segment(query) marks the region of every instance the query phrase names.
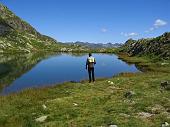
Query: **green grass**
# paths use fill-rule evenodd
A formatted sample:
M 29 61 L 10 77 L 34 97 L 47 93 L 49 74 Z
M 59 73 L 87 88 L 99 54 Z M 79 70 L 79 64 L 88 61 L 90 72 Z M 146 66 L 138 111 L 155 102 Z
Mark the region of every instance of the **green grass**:
M 116 124 L 119 127 L 159 127 L 161 123 L 166 122 L 170 123 L 170 91 L 164 90 L 162 92 L 160 85 L 161 81 L 169 80 L 170 74 L 168 71 L 161 71 L 168 69 L 170 65 L 164 65 L 160 71 L 147 71 L 143 73 L 123 73 L 108 79 L 99 79 L 94 83 L 88 83 L 87 81 L 83 81 L 79 83 L 66 83 L 52 87 L 26 90 L 16 94 L 11 94 L 7 96 L 0 96 L 0 127 L 68 127 L 91 127 L 102 126 L 106 127 L 112 124 Z M 159 67 L 158 64 L 153 64 L 151 60 L 143 58 L 130 58 L 124 56 L 124 58 L 130 62 L 135 62 L 139 64 L 147 64 L 150 68 L 150 64 L 154 65 L 153 70 Z M 142 112 L 145 112 L 153 114 L 153 116 L 146 118 L 141 118 L 138 114 Z M 48 116 L 46 120 L 42 123 L 34 121 L 35 119 L 44 115 Z M 127 91 L 133 91 L 136 93 L 130 98 L 125 98 L 124 95 Z M 152 110 L 157 106 L 161 107 L 157 112 Z M 45 110 L 42 105 L 46 105 L 47 107 Z M 110 84 L 108 81 L 114 82 Z
M 143 71 L 148 71 L 161 72 L 165 72 L 170 73 L 170 60 L 165 60 L 155 59 L 155 57 L 151 58 L 147 56 L 137 57 L 139 56 L 131 57 L 127 56 L 129 55 L 123 54 L 118 54 L 119 58 L 124 61 L 125 61 L 130 64 L 134 64 L 135 63 L 138 68 Z

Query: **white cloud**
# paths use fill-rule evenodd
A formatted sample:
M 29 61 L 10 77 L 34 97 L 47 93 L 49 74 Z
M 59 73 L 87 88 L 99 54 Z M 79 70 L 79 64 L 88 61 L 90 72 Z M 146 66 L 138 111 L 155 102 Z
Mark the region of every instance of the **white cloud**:
M 154 24 L 155 29 L 156 28 L 167 25 L 167 22 L 163 20 L 159 19 L 157 19 Z
M 154 31 L 154 30 L 166 25 L 167 25 L 167 22 L 163 20 L 159 19 L 155 20 L 155 21 L 152 27 L 150 28 L 148 29 L 150 30 L 146 30 L 145 33 L 148 33 Z
M 133 32 L 131 33 L 129 33 L 128 36 L 137 36 L 138 34 Z
M 108 30 L 106 28 L 102 28 L 101 31 L 101 32 L 106 33 Z
M 121 32 L 121 36 L 122 35 L 126 37 L 129 37 L 136 36 L 139 34 L 134 32 L 128 33 Z

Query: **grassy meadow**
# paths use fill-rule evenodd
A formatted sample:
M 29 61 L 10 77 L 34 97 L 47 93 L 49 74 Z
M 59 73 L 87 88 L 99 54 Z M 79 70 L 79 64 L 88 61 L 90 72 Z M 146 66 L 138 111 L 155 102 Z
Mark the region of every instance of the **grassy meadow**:
M 129 57 L 125 55 L 120 55 L 120 58 L 124 60 L 129 62 L 129 64 L 134 63 L 141 69 L 145 72 L 133 73 L 123 73 L 113 77 L 106 79 L 99 79 L 94 83 L 89 83 L 86 81 L 82 81 L 79 83 L 70 83 L 72 82 L 65 83 L 51 87 L 35 89 L 31 89 L 25 90 L 19 93 L 16 93 L 5 96 L 0 96 L 0 127 L 107 127 L 111 125 L 116 125 L 119 127 L 157 127 L 161 126 L 164 122 L 170 123 L 170 91 L 165 89 L 161 89 L 161 82 L 170 80 L 170 61 L 156 61 L 142 57 Z

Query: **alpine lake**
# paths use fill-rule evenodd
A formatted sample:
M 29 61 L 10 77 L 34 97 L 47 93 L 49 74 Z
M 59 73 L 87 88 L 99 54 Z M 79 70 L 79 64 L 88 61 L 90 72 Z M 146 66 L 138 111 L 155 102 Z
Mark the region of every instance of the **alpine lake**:
M 88 80 L 88 73 L 86 69 L 85 68 L 86 60 L 88 56 L 88 54 L 84 53 L 62 53 L 44 54 L 36 53 L 38 54 L 33 54 L 29 53 L 31 54 L 17 54 L 13 55 L 9 54 L 4 55 L 0 54 L 0 95 L 6 95 L 12 93 L 19 92 L 25 89 L 31 88 L 44 87 L 51 86 L 64 83 L 65 82 L 79 82 L 83 80 Z M 96 60 L 95 71 L 95 75 L 96 79 L 99 78 L 104 78 L 111 77 L 120 73 L 125 72 L 140 72 L 140 70 L 133 64 L 129 64 L 119 59 L 116 55 L 112 54 L 94 53 L 93 56 Z

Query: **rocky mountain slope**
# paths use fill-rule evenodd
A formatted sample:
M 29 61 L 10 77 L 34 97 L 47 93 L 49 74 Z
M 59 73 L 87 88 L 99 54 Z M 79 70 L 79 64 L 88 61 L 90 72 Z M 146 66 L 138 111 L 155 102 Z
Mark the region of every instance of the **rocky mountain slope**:
M 57 45 L 57 41 L 47 36 L 42 35 L 38 32 L 30 25 L 29 24 L 18 17 L 5 6 L 2 4 L 0 4 L 0 53 L 5 52 L 28 52 L 40 50 L 50 50 L 55 47 L 56 49 Z
M 121 52 L 125 52 L 129 54 L 130 56 L 134 56 L 139 55 L 137 56 L 142 56 L 146 55 L 160 58 L 165 59 L 170 59 L 170 32 L 167 32 L 162 35 L 158 37 L 149 39 L 145 39 L 135 40 L 130 39 L 127 41 L 126 42 L 121 48 Z
M 115 44 L 111 43 L 105 43 L 107 44 L 101 43 L 96 43 L 82 42 L 79 41 L 75 42 L 69 42 L 66 44 L 73 44 L 87 47 L 88 48 L 92 48 L 93 49 L 100 48 L 98 49 L 103 48 L 116 48 L 122 46 L 120 43 L 113 43 Z

